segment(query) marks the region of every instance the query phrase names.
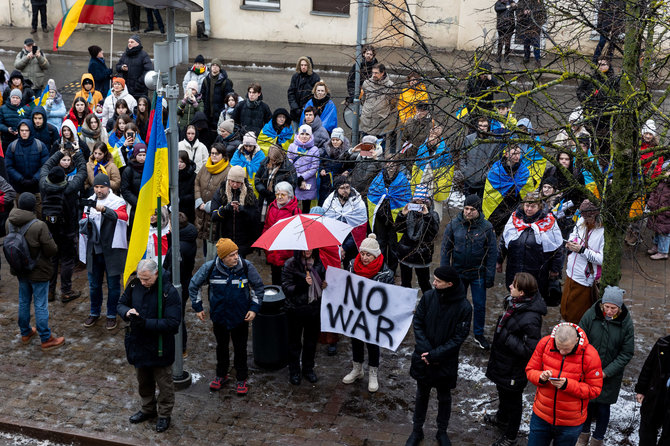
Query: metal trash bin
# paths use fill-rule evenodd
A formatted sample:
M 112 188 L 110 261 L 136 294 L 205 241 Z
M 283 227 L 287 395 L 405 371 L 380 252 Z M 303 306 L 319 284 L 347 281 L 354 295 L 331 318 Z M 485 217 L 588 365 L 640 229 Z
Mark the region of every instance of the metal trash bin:
M 288 356 L 288 320 L 283 308 L 285 297 L 280 286 L 269 285 L 264 288 L 265 293 L 259 314 L 256 315 L 252 325 L 252 338 L 254 361 L 258 367 L 275 370 L 282 368 L 287 364 Z

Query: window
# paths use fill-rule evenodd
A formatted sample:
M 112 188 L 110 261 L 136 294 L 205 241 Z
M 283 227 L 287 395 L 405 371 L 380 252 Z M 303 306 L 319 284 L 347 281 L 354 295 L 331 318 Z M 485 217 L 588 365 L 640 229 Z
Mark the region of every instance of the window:
M 350 0 L 313 0 L 313 12 L 318 13 L 322 13 L 342 15 L 349 15 L 350 11 Z
M 280 11 L 280 0 L 243 0 L 243 5 L 240 7 L 243 9 L 250 9 L 269 10 Z

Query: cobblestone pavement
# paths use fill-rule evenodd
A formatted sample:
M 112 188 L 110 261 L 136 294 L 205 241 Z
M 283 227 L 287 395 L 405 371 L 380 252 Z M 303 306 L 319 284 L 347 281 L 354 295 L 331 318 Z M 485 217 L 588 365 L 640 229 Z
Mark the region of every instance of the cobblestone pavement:
M 412 330 L 396 353 L 383 350 L 380 371 L 380 389 L 375 395 L 367 392 L 367 380 L 348 386 L 340 382 L 352 363 L 347 339 L 340 342 L 338 356 L 327 357 L 324 346 L 318 346 L 316 372 L 321 380 L 315 385 L 290 386 L 286 369 L 271 371 L 256 368 L 250 353 L 250 393 L 245 397 L 238 397 L 230 385 L 215 394 L 207 388 L 215 367 L 215 345 L 210 322 L 200 323 L 189 308 L 186 317 L 189 332 L 188 353 L 183 365 L 193 376 L 193 386 L 177 393 L 172 426 L 165 434 L 154 433 L 153 422 L 137 425 L 128 424 L 128 417 L 139 408 L 134 369 L 125 360 L 122 323 L 116 330 L 107 331 L 102 324 L 86 329 L 82 324 L 88 314 L 89 302 L 87 296 L 63 305 L 59 300 L 49 304 L 51 327 L 55 334 L 66 336 L 66 346 L 47 353 L 41 351 L 37 338 L 27 345 L 21 343 L 17 326 L 18 288 L 5 263 L 0 280 L 0 347 L 3 359 L 0 363 L 0 424 L 24 424 L 39 428 L 115 441 L 119 444 L 266 445 L 339 445 L 362 446 L 403 444 L 411 429 L 415 384 L 408 374 L 409 360 L 413 346 Z M 628 292 L 624 298 L 633 315 L 636 327 L 636 355 L 626 371 L 622 394 L 613 412 L 610 434 L 618 444 L 637 444 L 637 435 L 633 428 L 638 422 L 632 389 L 643 361 L 656 338 L 668 334 L 667 262 L 652 262 L 643 253 L 648 247 L 638 246 L 636 252 L 627 248 L 621 284 Z M 497 432 L 481 423 L 481 415 L 496 408 L 495 388 L 484 376 L 488 355 L 477 349 L 471 337 L 462 348 L 459 385 L 453 393 L 453 411 L 449 431 L 454 445 L 489 445 L 496 439 Z M 489 337 L 504 293 L 501 274 L 488 300 L 487 333 Z M 431 444 L 435 429 L 436 402 L 431 400 L 426 429 L 426 444 Z M 527 431 L 534 388 L 528 386 L 523 430 Z M 545 320 L 545 334 L 559 319 L 558 308 L 551 308 Z M 76 272 L 75 287 L 88 296 L 86 273 Z M 254 253 L 249 260 L 263 266 L 263 259 Z M 262 266 L 262 275 L 269 280 L 269 268 Z

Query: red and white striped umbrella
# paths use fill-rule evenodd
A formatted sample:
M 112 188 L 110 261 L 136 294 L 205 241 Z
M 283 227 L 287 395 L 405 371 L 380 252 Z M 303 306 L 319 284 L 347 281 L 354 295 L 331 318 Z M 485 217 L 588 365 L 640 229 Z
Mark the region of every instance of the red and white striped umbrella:
M 278 221 L 263 234 L 252 246 L 268 250 L 305 250 L 323 247 L 341 245 L 353 228 L 346 223 L 330 218 L 314 214 L 299 214 Z

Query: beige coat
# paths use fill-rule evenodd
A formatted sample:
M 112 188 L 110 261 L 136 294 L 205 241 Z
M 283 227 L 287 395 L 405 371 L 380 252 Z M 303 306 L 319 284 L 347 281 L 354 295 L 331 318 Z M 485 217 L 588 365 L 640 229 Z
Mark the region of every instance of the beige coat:
M 112 191 L 116 194 L 119 194 L 121 183 L 121 177 L 120 172 L 117 166 L 110 159 L 104 166 L 107 172 L 110 179 L 110 183 Z M 87 178 L 85 182 L 85 188 L 87 189 L 93 187 L 94 175 L 94 162 L 91 155 L 91 157 L 87 163 Z
M 398 97 L 398 93 L 394 89 L 394 84 L 386 74 L 378 83 L 371 78 L 364 82 L 362 88 L 364 93 L 360 121 L 360 130 L 368 134 L 379 136 L 395 129 L 398 115 L 396 106 Z
M 211 220 L 211 214 L 209 208 L 210 203 L 215 193 L 222 183 L 226 181 L 228 173 L 230 169 L 230 164 L 220 173 L 213 175 L 204 166 L 198 173 L 195 180 L 195 203 L 196 207 L 195 214 L 196 218 L 195 225 L 198 230 L 198 238 L 205 240 L 209 239 Z M 207 211 L 199 210 L 200 204 L 205 204 Z

